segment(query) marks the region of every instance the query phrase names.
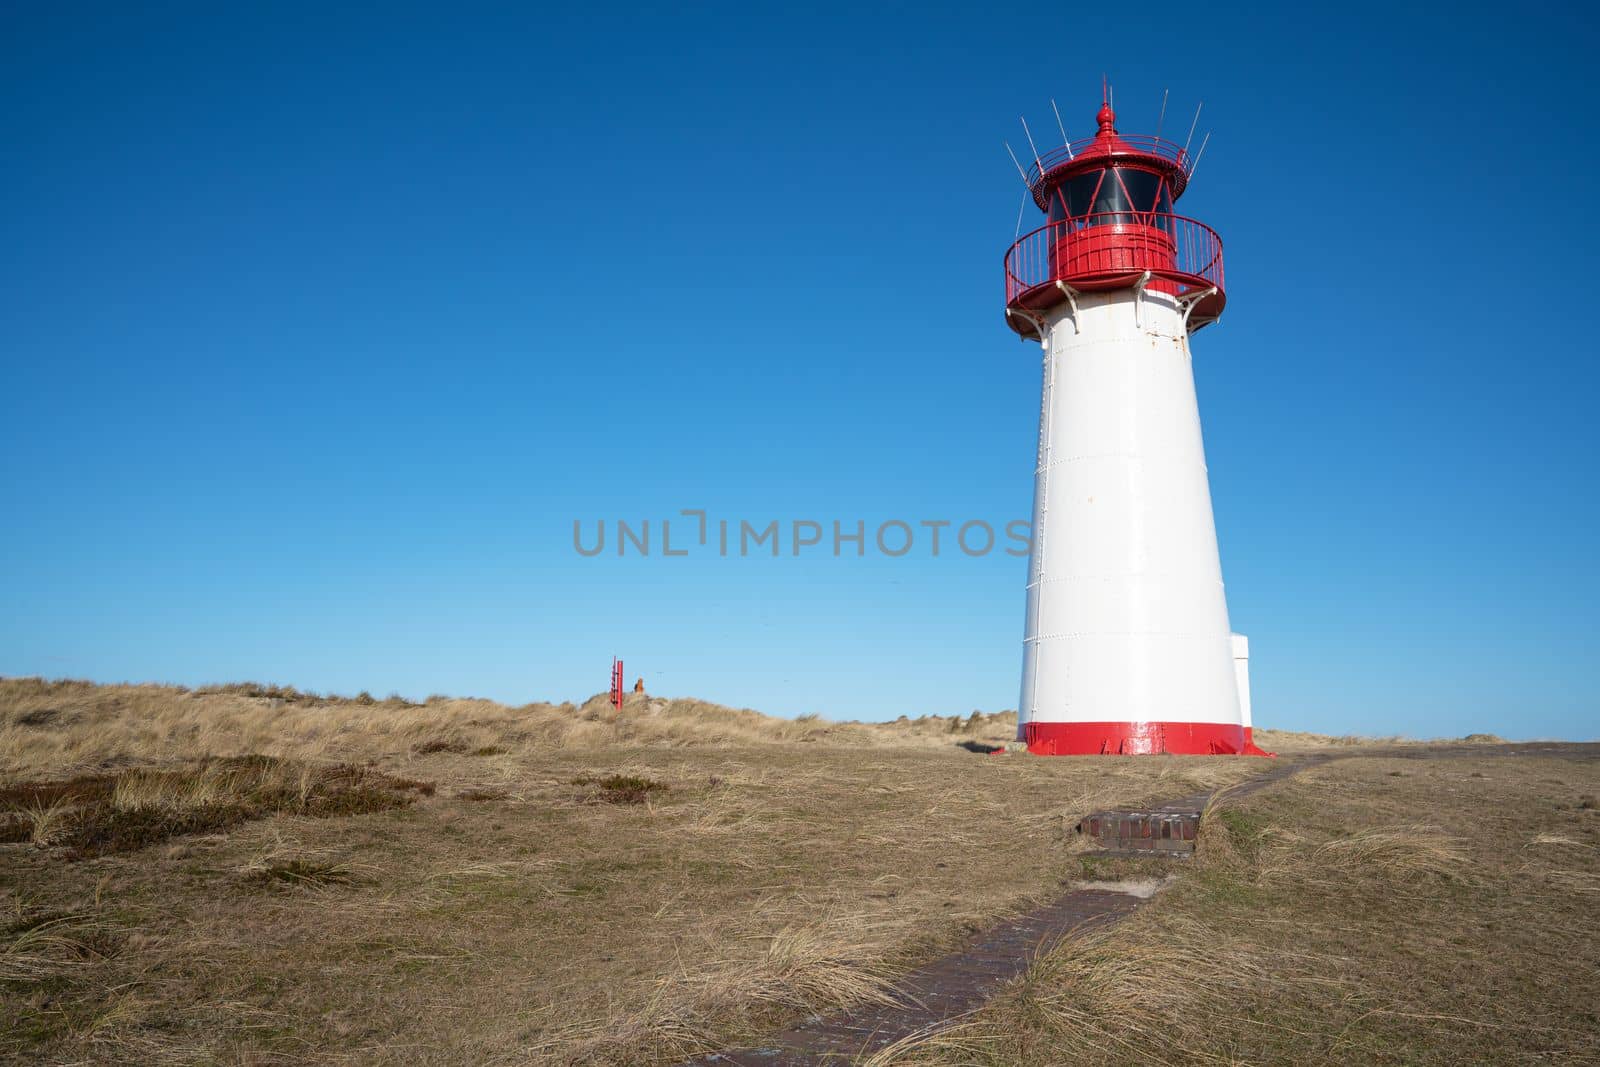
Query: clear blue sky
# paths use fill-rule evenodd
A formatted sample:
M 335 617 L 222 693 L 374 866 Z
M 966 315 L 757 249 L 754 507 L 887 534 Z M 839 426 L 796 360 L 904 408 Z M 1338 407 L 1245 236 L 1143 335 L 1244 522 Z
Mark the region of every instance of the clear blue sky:
M 997 526 L 1030 513 L 1039 356 L 1004 327 L 1000 258 L 1013 237 L 1021 186 L 1000 141 L 1056 141 L 1052 96 L 1074 137 L 1087 135 L 1107 70 L 1124 132 L 1152 132 L 1164 87 L 1180 141 L 1198 100 L 1211 145 L 1181 210 L 1216 227 L 1227 246 L 1229 313 L 1196 339 L 1196 367 L 1232 622 L 1251 637 L 1257 723 L 1323 731 L 1596 736 L 1596 371 L 1594 14 L 1582 5 L 1410 13 L 1395 5 L 1256 11 L 896 8 L 627 10 L 590 4 L 547 15 L 530 5 L 24 5 L 0 14 L 0 493 L 0 673 L 199 683 L 250 678 L 334 691 L 578 700 L 605 687 L 613 653 L 654 690 L 790 713 L 876 718 L 1016 705 L 1025 561 L 998 553 L 887 556 L 746 558 L 578 556 L 572 520 L 660 520 L 696 506 L 733 521 L 983 519 Z

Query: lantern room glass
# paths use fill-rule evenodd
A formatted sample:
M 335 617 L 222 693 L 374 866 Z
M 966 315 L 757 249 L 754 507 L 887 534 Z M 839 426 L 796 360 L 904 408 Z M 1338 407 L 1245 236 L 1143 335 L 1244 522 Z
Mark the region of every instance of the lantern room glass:
M 1094 215 L 1093 224 L 1119 224 L 1149 223 L 1148 213 L 1170 214 L 1172 209 L 1170 192 L 1161 175 L 1151 171 L 1126 166 L 1105 168 L 1079 174 L 1061 183 L 1051 195 L 1048 219 L 1051 224 Z

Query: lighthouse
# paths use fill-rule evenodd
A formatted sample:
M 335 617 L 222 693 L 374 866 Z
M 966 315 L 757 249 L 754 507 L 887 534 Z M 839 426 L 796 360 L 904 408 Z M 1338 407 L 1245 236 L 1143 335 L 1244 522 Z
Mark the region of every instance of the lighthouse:
M 1042 154 L 1024 174 L 1032 198 L 1046 223 L 1017 241 L 1005 256 L 1006 320 L 1014 331 L 1043 348 L 1041 402 L 1017 737 L 1035 754 L 1258 754 L 1248 732 L 1247 643 L 1230 632 L 1191 359 L 1190 336 L 1220 318 L 1226 302 L 1221 241 L 1209 226 L 1173 212 L 1195 167 L 1188 150 L 1156 137 L 1121 134 L 1111 104 L 1102 102 L 1094 136 Z

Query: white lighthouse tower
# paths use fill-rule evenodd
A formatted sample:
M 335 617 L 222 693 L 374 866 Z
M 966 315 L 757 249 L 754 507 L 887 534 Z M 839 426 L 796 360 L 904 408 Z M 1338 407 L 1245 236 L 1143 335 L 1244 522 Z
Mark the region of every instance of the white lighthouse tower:
M 1172 213 L 1194 166 L 1186 150 L 1158 138 L 1120 135 L 1112 107 L 1103 105 L 1095 136 L 1042 155 L 1026 177 L 1047 224 L 1019 240 L 1006 256 L 1007 320 L 1015 331 L 1043 346 L 1043 380 L 1018 735 L 1033 753 L 1070 755 L 1170 753 L 1235 754 L 1258 752 L 1247 733 L 1248 685 L 1228 620 L 1191 361 L 1189 335 L 1220 317 L 1225 301 L 1221 241 L 1207 225 Z

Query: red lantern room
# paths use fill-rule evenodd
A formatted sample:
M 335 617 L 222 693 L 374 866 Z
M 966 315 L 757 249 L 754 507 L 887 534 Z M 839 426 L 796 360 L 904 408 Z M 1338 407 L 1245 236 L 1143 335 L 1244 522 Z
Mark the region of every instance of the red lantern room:
M 1184 192 L 1195 163 L 1185 149 L 1157 137 L 1120 135 L 1112 106 L 1104 103 L 1097 115 L 1097 135 L 1048 152 L 1036 159 L 1026 176 L 1034 202 L 1048 216 L 1046 225 L 1020 239 L 1005 256 L 1008 324 L 1025 338 L 1039 339 L 1039 313 L 1080 293 L 1135 287 L 1173 294 L 1188 308 L 1190 332 L 1217 320 L 1225 304 L 1220 238 L 1206 225 L 1173 213 L 1173 205 Z

